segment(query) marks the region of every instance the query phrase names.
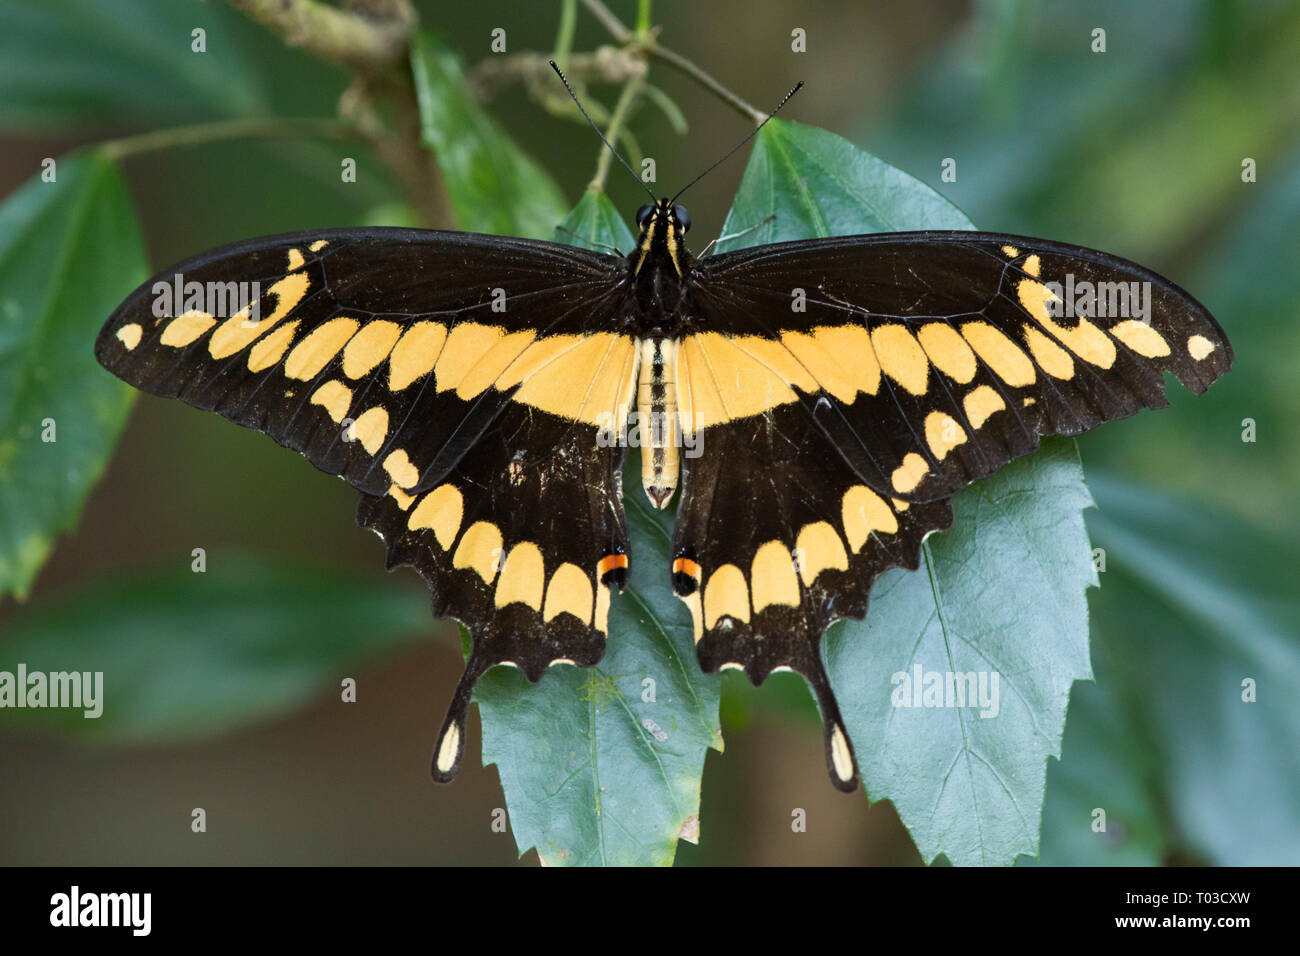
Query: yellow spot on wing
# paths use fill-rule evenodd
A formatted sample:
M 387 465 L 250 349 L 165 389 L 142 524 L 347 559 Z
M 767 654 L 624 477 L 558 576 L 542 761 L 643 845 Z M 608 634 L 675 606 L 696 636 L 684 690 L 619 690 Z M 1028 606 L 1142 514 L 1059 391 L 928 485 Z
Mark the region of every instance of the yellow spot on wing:
M 507 555 L 497 585 L 494 598 L 496 607 L 503 607 L 514 602 L 520 602 L 537 611 L 541 611 L 545 580 L 543 556 L 535 543 L 525 541 L 513 546 Z
M 485 583 L 490 585 L 495 577 L 502 546 L 502 537 L 498 528 L 492 523 L 485 521 L 478 521 L 467 529 L 453 556 L 453 568 L 460 569 L 469 568 L 478 573 Z
M 721 617 L 728 616 L 747 623 L 750 619 L 749 593 L 743 573 L 735 564 L 725 564 L 717 569 L 710 577 L 705 589 L 703 603 L 705 613 L 704 620 L 706 628 L 713 628 Z
M 1016 258 L 1020 253 L 1016 247 L 1009 245 L 1003 245 L 1001 248 L 1003 253 L 1010 258 Z
M 811 373 L 780 340 L 756 336 L 742 336 L 731 339 L 735 345 L 771 371 L 792 387 L 798 388 L 806 392 L 815 392 L 819 387 L 816 380 Z M 865 331 L 862 339 L 865 343 Z
M 921 455 L 910 451 L 904 458 L 900 466 L 894 470 L 891 476 L 891 481 L 896 491 L 902 494 L 908 494 L 917 487 L 928 472 L 928 466 L 925 460 Z
M 122 326 L 115 335 L 128 351 L 134 350 L 138 345 L 142 338 L 143 330 L 139 324 L 133 323 Z
M 388 494 L 393 497 L 399 508 L 404 511 L 408 510 L 415 499 L 413 496 L 407 494 L 395 484 L 390 486 Z
M 439 772 L 445 774 L 451 770 L 455 763 L 459 747 L 460 737 L 460 728 L 458 724 L 453 723 L 448 728 L 438 747 L 436 762 Z
M 457 385 L 456 392 L 457 396 L 466 400 L 471 399 L 493 385 L 513 362 L 524 352 L 535 337 L 535 331 L 521 331 L 505 335 L 479 357 L 472 367 Z
M 698 644 L 702 638 L 704 629 L 703 618 L 702 590 L 698 588 L 686 596 L 678 595 L 679 599 L 686 605 L 692 617 L 693 635 L 694 644 Z
M 679 351 L 678 376 L 690 382 L 691 409 L 684 409 L 683 422 L 688 431 L 711 426 L 737 418 L 760 414 L 776 406 L 796 401 L 797 396 L 784 379 L 749 352 L 739 347 L 727 336 L 712 332 L 686 336 Z
M 419 472 L 410 461 L 405 450 L 399 449 L 389 454 L 384 460 L 383 466 L 395 483 L 404 488 L 411 488 L 418 482 Z
M 266 294 L 276 296 L 276 307 L 270 315 L 261 317 L 257 322 L 251 321 L 249 308 L 244 309 L 224 321 L 219 329 L 214 331 L 209 342 L 209 351 L 213 359 L 222 359 L 235 354 L 269 331 L 300 302 L 310 285 L 310 277 L 305 273 L 294 273 L 279 280 L 268 289 Z
M 513 396 L 513 400 L 555 415 L 606 428 L 615 427 L 631 401 L 635 385 L 637 350 L 632 337 L 608 333 L 581 337 L 577 342 L 549 343 L 549 337 L 532 344 L 503 373 L 497 383 L 497 388 L 509 389 L 520 375 L 528 376 Z M 539 350 L 537 357 L 532 355 L 534 349 Z M 543 363 L 533 367 L 540 358 Z
M 303 266 L 305 262 L 303 255 L 299 249 L 295 248 L 288 249 L 288 271 L 291 272 L 295 271 Z
M 860 390 L 874 395 L 879 389 L 880 370 L 864 328 L 857 340 L 858 345 L 846 353 L 831 350 L 842 346 L 828 326 L 827 330 L 819 329 L 812 334 L 789 332 L 781 335 L 781 341 L 808 371 L 820 387 L 840 401 L 851 405 Z
M 335 357 L 357 330 L 359 324 L 357 320 L 339 316 L 320 325 L 301 340 L 292 350 L 285 361 L 284 373 L 287 377 L 302 380 L 313 379 Z
M 391 391 L 401 391 L 412 383 L 428 374 L 435 366 L 447 336 L 446 326 L 440 323 L 421 321 L 409 327 L 394 347 L 389 358 L 389 386 Z
M 785 544 L 778 540 L 771 540 L 759 546 L 752 561 L 751 576 L 753 611 L 757 613 L 770 605 L 780 605 L 794 607 L 800 606 L 800 591 L 791 552 Z
M 437 360 L 435 371 L 437 392 L 441 393 L 456 388 L 480 357 L 503 337 L 505 331 L 500 327 L 471 322 L 461 322 L 452 328 Z
M 409 530 L 432 529 L 438 543 L 444 551 L 450 548 L 456 537 L 463 519 L 463 496 L 457 487 L 451 484 L 443 484 L 422 499 L 408 518 L 408 526 Z
M 963 400 L 963 406 L 967 417 L 973 427 L 980 428 L 991 415 L 1006 408 L 1004 400 L 994 389 L 986 385 L 980 385 L 971 391 Z
M 1156 330 L 1146 323 L 1130 319 L 1118 322 L 1110 329 L 1110 333 L 1132 350 L 1147 358 L 1155 358 L 1169 355 L 1171 351 L 1167 342 Z
M 352 398 L 352 391 L 342 383 L 336 380 L 324 382 L 313 394 L 310 400 L 312 404 L 323 406 L 336 423 L 341 422 L 347 415 Z
M 982 360 L 1001 378 L 1010 385 L 1021 387 L 1032 384 L 1036 378 L 1034 366 L 1026 354 L 998 329 L 984 322 L 968 322 L 961 327 L 962 334 Z
M 1055 322 L 1048 312 L 1047 303 L 1055 299 L 1055 294 L 1047 287 L 1034 279 L 1022 279 L 1017 286 L 1017 296 L 1023 308 L 1077 356 L 1096 366 L 1107 369 L 1112 366 L 1116 356 L 1114 343 L 1102 330 L 1085 318 L 1078 318 L 1076 327 L 1062 326 Z
M 950 451 L 967 440 L 965 431 L 956 420 L 946 413 L 939 411 L 933 411 L 928 414 L 925 420 L 925 434 L 927 443 L 936 459 L 943 460 Z
M 1035 327 L 1026 323 L 1023 327 L 1025 338 L 1033 358 L 1041 368 L 1054 378 L 1065 380 L 1072 378 L 1074 374 L 1074 363 L 1069 353 Z
M 842 498 L 842 522 L 846 538 L 853 553 L 859 553 L 868 539 L 875 532 L 894 534 L 898 529 L 897 517 L 894 512 L 880 496 L 863 484 L 849 489 Z
M 1031 255 L 1026 258 L 1023 267 L 1024 271 L 1029 275 L 1035 277 L 1039 277 L 1040 273 L 1040 260 L 1038 255 Z
M 347 344 L 343 353 L 343 372 L 350 378 L 356 379 L 370 372 L 389 355 L 402 331 L 400 326 L 395 322 L 387 320 L 377 320 L 367 323 Z
M 820 521 L 803 526 L 798 535 L 796 543 L 800 576 L 806 586 L 810 586 L 819 573 L 826 569 L 848 570 L 848 556 L 837 532 L 828 522 Z
M 328 240 L 317 240 L 310 244 L 308 248 L 313 252 L 317 252 L 328 245 Z
M 885 373 L 913 395 L 924 395 L 927 389 L 929 364 L 924 350 L 906 327 L 898 323 L 892 323 L 873 328 L 871 336 L 878 362 Z
M 881 370 L 867 330 L 864 326 L 851 323 L 846 325 L 819 327 L 812 334 L 813 341 L 827 354 L 838 357 L 840 369 L 848 372 L 848 379 L 844 384 L 846 389 L 875 395 L 879 389 Z
M 178 348 L 188 346 L 209 330 L 217 322 L 212 316 L 204 311 L 190 310 L 173 319 L 164 330 L 160 337 L 161 344 Z
M 975 356 L 967 342 L 948 323 L 936 322 L 923 325 L 917 335 L 919 342 L 933 364 L 949 378 L 960 384 L 967 384 L 974 378 L 977 368 Z
M 386 408 L 375 406 L 362 413 L 352 424 L 350 428 L 351 437 L 360 441 L 362 445 L 369 454 L 374 455 L 382 445 L 387 435 L 389 423 L 389 416 Z
M 263 371 L 279 362 L 291 344 L 300 322 L 296 320 L 278 328 L 251 349 L 248 358 L 249 371 L 255 373 Z
M 840 780 L 847 782 L 853 780 L 853 761 L 851 751 L 844 732 L 840 725 L 836 724 L 832 729 L 831 738 L 831 757 L 835 773 Z
M 565 563 L 560 565 L 552 575 L 547 587 L 543 609 L 543 622 L 549 622 L 562 613 L 570 613 L 584 624 L 590 624 L 593 604 L 593 588 L 591 580 L 579 567 L 571 563 Z
M 1194 360 L 1201 361 L 1209 355 L 1215 350 L 1216 346 L 1212 341 L 1201 335 L 1197 334 L 1189 337 L 1187 345 L 1189 353 Z
M 610 588 L 598 583 L 595 589 L 596 593 L 596 603 L 592 626 L 603 633 L 608 632 L 608 617 L 611 595 Z

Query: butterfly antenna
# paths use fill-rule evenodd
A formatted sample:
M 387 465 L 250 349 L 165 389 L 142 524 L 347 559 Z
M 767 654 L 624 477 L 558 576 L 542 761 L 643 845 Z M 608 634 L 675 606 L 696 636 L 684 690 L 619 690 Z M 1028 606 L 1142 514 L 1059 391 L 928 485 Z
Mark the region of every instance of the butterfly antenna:
M 675 203 L 681 195 L 714 169 L 723 163 L 744 146 L 769 122 L 804 85 L 804 81 L 799 81 L 785 96 L 778 104 L 744 139 L 692 180 L 675 194 L 671 202 Z
M 624 158 L 608 140 L 586 111 L 563 73 L 553 58 L 547 61 L 558 76 L 577 107 L 604 144 L 636 180 L 649 195 L 652 201 L 656 200 L 654 193 L 645 184 Z

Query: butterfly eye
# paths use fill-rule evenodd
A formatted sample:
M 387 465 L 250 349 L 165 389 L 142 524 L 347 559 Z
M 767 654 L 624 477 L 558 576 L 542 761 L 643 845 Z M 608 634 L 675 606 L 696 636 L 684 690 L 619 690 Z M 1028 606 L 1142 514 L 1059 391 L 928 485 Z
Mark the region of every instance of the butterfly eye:
M 691 224 L 690 214 L 684 206 L 678 205 L 674 205 L 674 215 L 680 225 L 682 232 L 685 233 L 689 231 Z
M 655 204 L 651 203 L 647 203 L 637 210 L 635 218 L 636 223 L 639 228 L 644 228 L 647 220 L 655 208 Z

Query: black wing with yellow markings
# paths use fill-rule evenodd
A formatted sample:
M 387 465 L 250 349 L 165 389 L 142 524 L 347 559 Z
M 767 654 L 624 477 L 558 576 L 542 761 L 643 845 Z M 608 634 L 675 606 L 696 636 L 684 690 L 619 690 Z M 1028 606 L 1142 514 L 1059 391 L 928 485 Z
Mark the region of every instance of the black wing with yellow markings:
M 219 249 L 181 264 L 142 286 L 110 317 L 95 347 L 103 366 L 137 387 L 219 413 L 304 454 L 315 466 L 346 479 L 363 493 L 358 519 L 385 538 L 389 565 L 414 564 L 433 589 L 435 614 L 455 616 L 471 630 L 474 650 L 435 749 L 433 775 L 450 780 L 463 757 L 465 715 L 475 680 L 495 663 L 514 663 L 535 681 L 555 661 L 593 665 L 603 653 L 610 586 L 623 584 L 627 562 L 627 536 L 618 479 L 623 449 L 598 442 L 598 430 L 625 412 L 634 387 L 635 341 L 619 328 L 621 260 L 554 244 L 452 233 L 384 229 L 323 232 L 267 238 Z M 176 282 L 195 297 L 171 295 L 172 308 L 155 307 Z M 237 308 L 240 288 L 257 292 Z M 224 305 L 213 308 L 215 286 Z
M 1136 264 L 1080 247 L 1004 235 L 928 232 L 875 235 L 769 245 L 714 257 L 699 263 L 686 331 L 677 350 L 677 403 L 683 429 L 701 454 L 684 456 L 673 568 L 675 590 L 691 609 L 703 668 L 740 667 L 757 683 L 775 668 L 795 669 L 810 681 L 822 710 L 831 779 L 844 790 L 856 786 L 856 764 L 820 657 L 820 638 L 834 619 L 864 616 L 871 582 L 889 566 L 916 568 L 923 536 L 951 523 L 950 495 L 1038 446 L 1040 435 L 1076 435 L 1100 423 L 1166 404 L 1163 373 L 1170 372 L 1199 394 L 1232 364 L 1232 348 L 1214 318 L 1184 290 Z
M 795 669 L 809 680 L 824 716 L 827 765 L 841 790 L 857 786 L 856 760 L 821 658 L 821 635 L 837 618 L 865 616 L 871 583 L 888 567 L 917 568 L 924 536 L 951 524 L 951 495 L 1038 446 L 1040 435 L 1077 433 L 1165 402 L 1165 371 L 1199 393 L 1231 366 L 1232 348 L 1210 313 L 1177 286 L 1133 263 L 1082 248 L 1020 237 L 961 232 L 884 234 L 771 245 L 695 261 L 685 250 L 682 210 L 664 199 L 639 213 L 642 240 L 626 260 L 550 243 L 418 230 L 346 230 L 275 237 L 227 247 L 181 264 L 138 289 L 108 321 L 95 347 L 102 365 L 139 388 L 188 402 L 264 432 L 362 491 L 358 520 L 384 537 L 390 566 L 412 565 L 428 580 L 436 613 L 465 623 L 474 647 L 433 753 L 434 778 L 449 780 L 462 762 L 466 711 L 476 679 L 496 663 L 514 663 L 533 681 L 555 662 L 592 666 L 603 656 L 612 588 L 624 584 L 630 559 L 620 486 L 623 448 L 608 439 L 631 414 L 676 417 L 678 429 L 650 427 L 642 483 L 656 508 L 671 501 L 680 462 L 682 493 L 673 543 L 672 581 L 693 616 L 699 662 L 706 672 L 737 666 L 757 684 L 775 669 Z M 168 284 L 178 289 L 169 308 L 157 307 Z

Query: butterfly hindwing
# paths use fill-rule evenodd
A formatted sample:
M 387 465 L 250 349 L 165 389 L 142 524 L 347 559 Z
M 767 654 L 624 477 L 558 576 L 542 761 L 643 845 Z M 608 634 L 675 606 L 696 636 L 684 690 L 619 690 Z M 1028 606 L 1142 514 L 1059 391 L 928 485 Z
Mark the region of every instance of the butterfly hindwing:
M 814 690 L 825 722 L 827 759 L 833 782 L 844 790 L 856 786 L 855 763 L 821 659 L 820 644 L 825 629 L 839 617 L 864 617 L 871 583 L 888 567 L 916 568 L 924 535 L 949 526 L 953 514 L 947 500 L 912 504 L 880 495 L 857 477 L 817 425 L 801 408 L 790 404 L 760 415 L 704 428 L 694 436 L 694 450 L 684 456 L 682 494 L 673 541 L 673 587 L 692 611 L 699 661 L 706 673 L 730 666 L 742 668 L 756 685 L 775 669 L 787 667 L 803 675 Z
M 919 501 L 943 498 L 1036 448 L 1041 434 L 1077 435 L 1097 424 L 1165 405 L 1164 372 L 1171 372 L 1198 394 L 1230 366 L 1233 351 L 1209 311 L 1174 284 L 1134 263 L 1080 247 L 1004 235 L 951 232 L 888 234 L 765 246 L 706 259 L 706 278 L 699 283 L 699 334 L 687 336 L 678 354 L 682 413 L 705 425 L 782 404 L 803 405 L 863 481 L 884 495 Z M 739 380 L 743 388 L 717 384 Z
M 515 405 L 507 409 L 435 488 L 419 496 L 362 496 L 357 522 L 378 532 L 387 544 L 388 566 L 412 565 L 425 577 L 433 594 L 433 614 L 465 622 L 473 640 L 471 655 L 434 750 L 433 776 L 444 781 L 455 775 L 463 755 L 465 719 L 474 683 L 491 667 L 503 662 L 517 666 L 534 682 L 554 663 L 594 666 L 603 656 L 612 588 L 626 580 L 628 540 L 619 479 L 622 451 L 601 446 L 596 429 Z

